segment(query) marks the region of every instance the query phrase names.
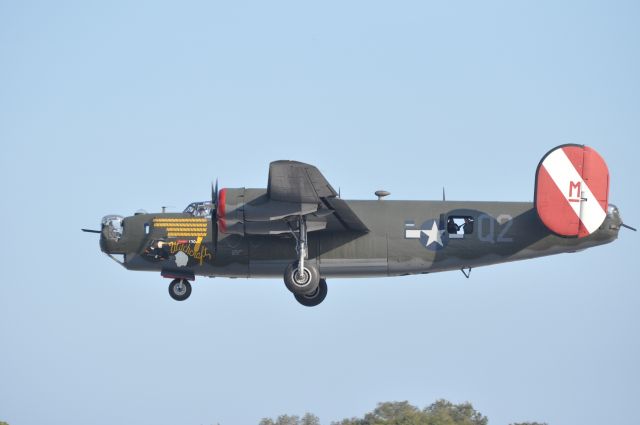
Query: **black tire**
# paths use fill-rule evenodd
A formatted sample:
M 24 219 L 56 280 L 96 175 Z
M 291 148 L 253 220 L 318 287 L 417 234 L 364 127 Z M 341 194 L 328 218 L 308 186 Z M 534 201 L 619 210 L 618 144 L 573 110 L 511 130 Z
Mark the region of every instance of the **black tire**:
M 304 267 L 304 273 L 302 277 L 298 275 L 298 261 L 295 261 L 287 266 L 284 276 L 284 281 L 286 286 L 293 294 L 302 295 L 312 293 L 317 289 L 320 279 L 318 270 L 316 266 L 309 262 L 305 262 Z
M 302 305 L 307 307 L 311 307 L 319 305 L 326 298 L 328 291 L 328 287 L 325 279 L 320 279 L 318 286 L 315 291 L 311 294 L 304 295 L 300 295 L 294 294 L 295 299 Z
M 187 299 L 191 295 L 192 289 L 190 282 L 185 279 L 174 279 L 169 286 L 169 293 L 172 298 L 177 301 L 183 301 Z

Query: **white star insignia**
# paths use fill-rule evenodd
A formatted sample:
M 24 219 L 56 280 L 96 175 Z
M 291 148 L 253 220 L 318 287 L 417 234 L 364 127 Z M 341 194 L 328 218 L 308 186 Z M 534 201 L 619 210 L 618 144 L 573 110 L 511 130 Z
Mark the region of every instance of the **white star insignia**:
M 428 238 L 427 242 L 425 246 L 427 247 L 433 243 L 436 243 L 443 247 L 442 236 L 446 230 L 440 230 L 434 220 L 431 230 L 421 230 Z

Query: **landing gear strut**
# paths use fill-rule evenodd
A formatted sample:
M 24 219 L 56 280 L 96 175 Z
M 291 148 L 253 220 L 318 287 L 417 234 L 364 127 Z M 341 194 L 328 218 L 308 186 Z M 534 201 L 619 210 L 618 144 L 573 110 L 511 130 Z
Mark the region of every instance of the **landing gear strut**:
M 169 293 L 172 298 L 177 301 L 183 301 L 187 299 L 191 295 L 192 289 L 191 285 L 189 281 L 185 279 L 174 279 L 169 286 Z
M 304 216 L 298 217 L 298 234 L 292 230 L 292 233 L 296 239 L 296 250 L 298 254 L 298 260 L 290 264 L 287 267 L 284 274 L 284 281 L 287 288 L 295 295 L 306 295 L 314 293 L 318 288 L 320 279 L 317 267 L 311 263 L 305 263 L 305 258 L 307 255 L 307 231 L 306 220 Z

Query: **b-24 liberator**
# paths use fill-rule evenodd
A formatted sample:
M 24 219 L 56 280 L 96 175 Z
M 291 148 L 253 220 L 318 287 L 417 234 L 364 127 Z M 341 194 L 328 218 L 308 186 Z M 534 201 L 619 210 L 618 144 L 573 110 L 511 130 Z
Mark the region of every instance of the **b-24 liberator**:
M 103 218 L 100 230 L 83 230 L 100 234 L 100 250 L 129 270 L 160 272 L 161 277 L 170 278 L 169 293 L 177 301 L 187 300 L 192 291 L 191 283 L 197 276 L 243 278 L 283 278 L 286 286 L 298 302 L 306 306 L 319 305 L 327 295 L 327 279 L 334 278 L 416 275 L 460 269 L 468 277 L 472 268 L 582 250 L 615 241 L 622 226 L 632 228 L 624 224 L 617 207 L 608 203 L 609 175 L 606 163 L 594 149 L 582 145 L 568 144 L 555 147 L 544 156 L 537 167 L 533 202 L 408 201 L 383 199 L 389 192 L 377 191 L 378 200 L 343 200 L 315 166 L 295 161 L 275 161 L 270 164 L 267 188 L 212 188 L 211 200 L 192 203 L 182 212 L 140 213 L 127 217 L 108 215 Z

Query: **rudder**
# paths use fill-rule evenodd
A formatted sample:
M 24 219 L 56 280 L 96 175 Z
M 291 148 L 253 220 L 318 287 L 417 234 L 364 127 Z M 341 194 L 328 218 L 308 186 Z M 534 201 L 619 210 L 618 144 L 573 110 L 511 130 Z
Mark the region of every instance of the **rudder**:
M 561 236 L 570 237 L 585 237 L 597 230 L 605 219 L 608 204 L 609 176 L 608 168 L 602 157 L 593 149 L 587 146 L 574 144 L 566 144 L 557 147 L 548 152 L 539 163 L 536 173 L 535 196 L 534 204 L 539 217 L 548 229 Z

